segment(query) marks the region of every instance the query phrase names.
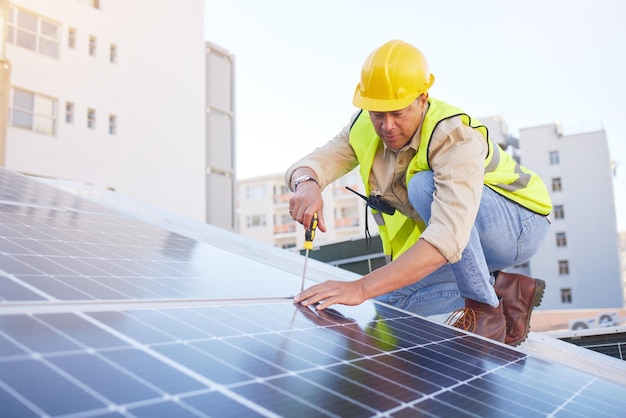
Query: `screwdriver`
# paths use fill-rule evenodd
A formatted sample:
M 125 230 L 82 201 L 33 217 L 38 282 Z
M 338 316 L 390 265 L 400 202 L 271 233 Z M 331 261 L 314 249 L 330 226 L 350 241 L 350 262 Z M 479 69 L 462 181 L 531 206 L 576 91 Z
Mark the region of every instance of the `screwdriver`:
M 318 217 L 317 211 L 313 216 L 311 220 L 310 227 L 305 230 L 305 238 L 304 247 L 306 251 L 305 256 L 304 266 L 302 278 L 301 291 L 305 290 L 304 289 L 305 278 L 306 276 L 307 264 L 310 250 L 313 249 L 313 240 L 315 236 L 315 231 L 317 227 Z

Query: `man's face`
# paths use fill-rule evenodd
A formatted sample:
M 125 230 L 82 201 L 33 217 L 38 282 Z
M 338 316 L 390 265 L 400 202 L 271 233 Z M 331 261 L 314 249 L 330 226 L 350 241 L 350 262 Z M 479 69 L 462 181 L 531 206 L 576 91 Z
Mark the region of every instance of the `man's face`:
M 387 147 L 393 150 L 398 150 L 408 143 L 418 128 L 421 122 L 424 108 L 426 101 L 424 96 L 420 96 L 407 107 L 401 110 L 386 112 L 381 112 L 369 111 L 371 121 L 378 136 L 383 140 Z

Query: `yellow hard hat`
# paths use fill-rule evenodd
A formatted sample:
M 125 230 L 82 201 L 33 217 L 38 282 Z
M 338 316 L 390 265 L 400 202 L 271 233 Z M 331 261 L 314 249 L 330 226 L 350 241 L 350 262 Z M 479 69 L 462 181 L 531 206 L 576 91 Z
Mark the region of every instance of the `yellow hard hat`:
M 357 86 L 354 94 L 353 103 L 356 107 L 366 110 L 383 112 L 399 110 L 407 107 L 418 97 L 429 89 L 434 82 L 434 77 L 429 71 L 427 62 L 422 52 L 411 44 L 398 40 L 393 40 L 384 44 L 372 52 L 364 62 L 361 72 L 361 81 Z

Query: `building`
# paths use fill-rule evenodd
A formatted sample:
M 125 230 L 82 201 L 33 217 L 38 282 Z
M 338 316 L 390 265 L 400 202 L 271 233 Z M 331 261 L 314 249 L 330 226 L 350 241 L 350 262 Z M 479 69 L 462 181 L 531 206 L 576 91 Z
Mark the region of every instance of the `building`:
M 304 242 L 304 229 L 293 220 L 289 213 L 289 200 L 291 193 L 285 184 L 284 172 L 272 175 L 238 180 L 238 206 L 237 211 L 238 231 L 243 236 L 281 248 L 301 249 Z M 366 224 L 366 202 L 356 194 L 348 190 L 346 186 L 362 194 L 364 190 L 358 171 L 352 171 L 324 189 L 323 193 L 325 222 L 328 228 L 326 233 L 316 232 L 314 243 L 315 247 L 364 237 Z M 367 225 L 371 235 L 378 234 L 377 228 L 372 216 L 368 214 Z
M 11 67 L 7 85 L 8 126 L 0 129 L 3 133 L 4 166 L 26 174 L 93 184 L 194 219 L 234 230 L 234 142 L 233 63 L 230 54 L 204 41 L 204 0 L 193 0 L 185 3 L 185 7 L 167 0 L 134 0 L 127 2 L 108 0 L 2 0 L 6 38 L 2 40 L 4 60 Z M 209 199 L 210 192 L 224 197 L 219 206 L 214 205 L 220 199 Z
M 549 188 L 554 207 L 550 216 L 552 224 L 549 234 L 540 250 L 531 261 L 530 274 L 546 279 L 546 290 L 540 309 L 622 308 L 624 301 L 621 278 L 618 237 L 612 177 L 613 173 L 605 130 L 564 135 L 560 125 L 552 124 L 520 129 L 520 148 L 522 152 L 522 163 L 531 168 L 543 178 Z

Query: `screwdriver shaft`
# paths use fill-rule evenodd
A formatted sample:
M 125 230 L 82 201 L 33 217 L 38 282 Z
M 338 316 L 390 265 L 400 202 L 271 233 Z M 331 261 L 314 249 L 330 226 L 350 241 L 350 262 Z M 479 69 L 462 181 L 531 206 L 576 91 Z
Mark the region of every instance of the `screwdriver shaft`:
M 317 211 L 313 216 L 311 220 L 309 228 L 305 230 L 305 237 L 304 248 L 306 249 L 301 288 L 301 293 L 304 289 L 304 286 L 306 274 L 309 255 L 309 250 L 313 248 L 313 240 L 315 236 L 315 231 L 317 227 L 318 217 Z
M 305 255 L 304 267 L 303 272 L 301 286 L 301 292 L 304 290 L 305 278 L 306 277 L 307 265 L 309 254 L 309 249 L 307 249 Z

